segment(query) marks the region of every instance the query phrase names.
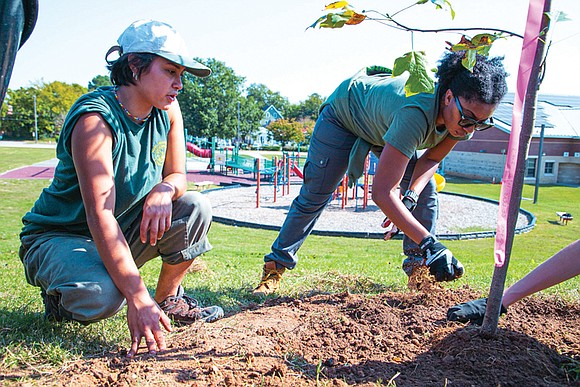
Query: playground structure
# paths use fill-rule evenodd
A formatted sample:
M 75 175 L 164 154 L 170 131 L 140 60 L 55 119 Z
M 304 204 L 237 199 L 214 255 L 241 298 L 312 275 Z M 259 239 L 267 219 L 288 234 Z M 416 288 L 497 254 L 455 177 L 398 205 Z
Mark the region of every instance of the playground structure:
M 259 158 L 257 161 L 257 170 L 263 171 L 257 177 L 256 202 L 256 208 L 260 207 L 261 174 L 267 175 L 267 180 L 272 182 L 274 188 L 273 193 L 273 201 L 276 202 L 278 190 L 281 190 L 282 196 L 290 193 L 290 182 L 293 175 L 303 180 L 303 173 L 299 166 L 300 158 L 295 155 L 284 154 L 281 159 L 274 158 L 274 165 L 277 167 L 269 167 L 261 168 Z M 370 152 L 366 159 L 363 176 L 356 181 L 352 188 L 352 200 L 355 200 L 355 211 L 358 207 L 359 189 L 362 189 L 362 210 L 366 209 L 372 185 L 372 181 L 375 173 L 378 160 L 375 155 Z M 346 174 L 332 196 L 332 200 L 340 198 L 342 210 L 346 207 L 348 203 L 349 190 L 348 183 L 348 178 Z
M 290 194 L 290 182 L 303 180 L 303 173 L 300 163 L 304 164 L 298 152 L 283 152 L 281 157 L 273 157 L 269 159 L 240 154 L 238 146 L 228 146 L 218 147 L 216 139 L 212 137 L 211 148 L 203 148 L 192 142 L 188 141 L 186 145 L 189 152 L 198 157 L 209 159 L 208 169 L 213 173 L 225 174 L 232 173 L 236 175 L 243 174 L 252 174 L 252 178 L 256 181 L 256 208 L 260 208 L 260 201 L 263 187 L 263 183 L 269 183 L 273 188 L 273 201 L 276 202 L 278 194 L 284 196 Z M 366 158 L 362 176 L 349 187 L 347 174 L 344 176 L 341 182 L 333 194 L 331 201 L 340 201 L 340 206 L 343 210 L 348 204 L 349 200 L 355 200 L 355 211 L 366 209 L 369 203 L 369 195 L 371 194 L 374 177 L 378 163 L 378 159 L 371 151 Z M 445 187 L 445 178 L 436 172 L 435 179 L 438 193 Z M 363 200 L 359 207 L 359 198 Z
M 369 196 L 372 192 L 372 186 L 378 162 L 378 158 L 373 153 L 369 153 L 365 161 L 363 176 L 361 176 L 350 188 L 348 182 L 348 177 L 346 173 L 332 196 L 331 202 L 336 200 L 340 202 L 341 210 L 347 207 L 349 200 L 355 200 L 355 211 L 364 210 L 368 207 L 369 201 Z M 268 179 L 274 187 L 273 198 L 274 204 L 277 199 L 277 194 L 281 187 L 282 196 L 290 193 L 290 177 L 296 176 L 303 180 L 303 174 L 299 167 L 294 155 L 284 155 L 281 160 L 274 162 L 278 167 L 274 169 L 273 175 L 272 179 Z M 444 189 L 446 182 L 445 178 L 439 173 L 434 174 L 437 193 Z M 260 207 L 260 175 L 257 179 L 256 200 L 256 208 Z M 358 198 L 362 198 L 362 204 L 359 206 Z M 257 170 L 260 170 L 259 160 L 257 160 L 258 164 Z M 361 189 L 363 194 L 358 196 Z
M 287 154 L 289 153 L 283 153 L 282 158 L 274 157 L 271 164 L 265 163 L 263 167 L 261 163 L 263 161 L 269 161 L 257 158 L 255 163 L 256 179 L 257 183 L 256 188 L 256 208 L 259 208 L 260 204 L 260 193 L 262 177 L 264 175 L 264 180 L 270 182 L 273 187 L 273 201 L 276 203 L 278 191 L 281 191 L 282 196 L 290 194 L 290 186 L 292 178 L 296 177 L 299 179 L 303 179 L 303 173 L 300 167 L 300 157 L 299 153 Z
M 269 160 L 265 158 L 249 156 L 240 154 L 240 149 L 236 146 L 218 146 L 216 138 L 212 138 L 210 142 L 206 143 L 206 148 L 201 147 L 192 141 L 186 141 L 186 150 L 197 157 L 208 159 L 208 168 L 211 173 L 221 173 L 226 175 L 232 173 L 237 175 L 242 174 L 252 174 L 254 179 L 257 179 L 259 175 L 263 175 L 267 179 L 271 179 L 276 169 L 280 167 L 277 161 L 273 158 Z M 283 157 L 291 157 L 293 161 L 291 167 L 294 174 L 302 179 L 302 173 L 299 168 L 300 166 L 300 152 L 293 153 L 291 156 L 287 152 L 283 152 Z M 261 161 L 258 166 L 257 162 L 258 158 Z M 283 172 L 280 176 L 287 176 Z
M 211 158 L 212 156 L 212 151 L 211 149 L 207 149 L 201 148 L 195 144 L 191 143 L 192 142 L 187 142 L 186 145 L 187 150 L 191 153 L 198 157 L 205 158 Z
M 355 200 L 355 211 L 358 210 L 359 189 L 362 189 L 362 210 L 364 210 L 368 207 L 369 196 L 372 192 L 372 186 L 378 162 L 378 158 L 373 153 L 369 153 L 365 161 L 363 176 L 361 177 L 349 188 L 348 180 L 348 176 L 345 175 L 333 195 L 332 200 L 340 200 L 341 209 L 344 209 L 347 205 L 349 200 Z M 443 175 L 435 172 L 434 176 L 436 187 L 436 191 L 439 192 L 445 188 L 446 181 Z M 349 199 L 349 189 L 352 189 L 352 193 Z

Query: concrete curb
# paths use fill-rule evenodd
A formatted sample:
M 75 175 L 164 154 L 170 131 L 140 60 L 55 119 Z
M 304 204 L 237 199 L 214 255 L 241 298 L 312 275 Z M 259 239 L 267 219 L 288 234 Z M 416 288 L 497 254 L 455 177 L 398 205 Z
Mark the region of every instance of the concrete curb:
M 377 239 L 384 239 L 384 233 L 357 232 L 353 232 L 326 230 L 313 230 L 311 234 L 315 235 L 356 238 Z M 495 237 L 497 231 L 482 231 L 480 232 L 452 233 L 436 234 L 437 238 L 441 240 L 462 240 L 491 238 Z M 276 226 L 243 221 L 222 217 L 214 216 L 212 220 L 222 224 L 240 227 L 253 228 L 275 231 L 279 231 L 280 227 Z M 516 228 L 515 233 L 519 234 L 531 231 L 536 226 L 536 217 L 529 211 L 520 208 L 519 212 L 527 218 L 528 222 L 526 226 Z M 461 197 L 488 202 L 494 204 L 499 205 L 498 201 L 470 195 L 446 192 L 446 194 Z M 241 187 L 237 184 L 221 188 L 216 188 L 204 191 L 202 193 L 235 188 Z M 392 239 L 402 239 L 402 235 L 400 234 Z

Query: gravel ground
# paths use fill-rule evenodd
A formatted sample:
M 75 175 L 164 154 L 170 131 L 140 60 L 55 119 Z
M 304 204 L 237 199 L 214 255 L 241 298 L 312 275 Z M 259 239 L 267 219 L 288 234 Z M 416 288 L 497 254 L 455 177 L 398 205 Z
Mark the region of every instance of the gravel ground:
M 212 203 L 214 217 L 218 222 L 224 220 L 239 223 L 248 223 L 278 227 L 282 225 L 292 200 L 299 193 L 300 185 L 291 185 L 290 193 L 283 196 L 279 190 L 275 203 L 273 199 L 273 187 L 267 185 L 260 188 L 260 206 L 256 209 L 256 187 L 231 188 L 205 191 Z M 440 205 L 440 214 L 437 225 L 437 234 L 443 237 L 452 234 L 462 234 L 472 232 L 489 232 L 495 230 L 497 221 L 498 205 L 491 202 L 447 194 L 442 191 L 439 195 Z M 379 226 L 384 218 L 383 214 L 370 198 L 366 209 L 362 209 L 362 197 L 357 200 L 349 198 L 347 205 L 343 210 L 340 199 L 333 200 L 322 214 L 314 229 L 319 232 L 356 233 L 370 234 L 375 237 L 381 236 L 384 230 Z M 529 225 L 526 216 L 520 213 L 517 229 Z

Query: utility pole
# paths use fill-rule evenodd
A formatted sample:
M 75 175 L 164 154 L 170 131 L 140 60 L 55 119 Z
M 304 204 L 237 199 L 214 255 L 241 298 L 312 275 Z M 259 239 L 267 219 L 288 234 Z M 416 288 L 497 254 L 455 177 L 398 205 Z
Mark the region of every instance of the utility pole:
M 34 105 L 34 116 L 35 134 L 35 142 L 38 143 L 38 133 L 37 114 L 37 102 L 36 95 L 34 95 L 33 98 L 33 103 L 34 101 L 33 107 Z
M 542 170 L 542 165 L 543 147 L 545 128 L 545 124 L 541 124 L 541 129 L 539 147 L 537 162 L 536 175 L 535 188 L 534 195 L 533 204 L 537 204 L 538 195 L 540 180 L 540 174 Z

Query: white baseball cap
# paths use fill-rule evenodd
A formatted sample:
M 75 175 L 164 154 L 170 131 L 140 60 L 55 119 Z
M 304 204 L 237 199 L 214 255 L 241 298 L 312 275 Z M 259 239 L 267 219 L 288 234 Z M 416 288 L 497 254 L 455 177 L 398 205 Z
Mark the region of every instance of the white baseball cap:
M 163 22 L 151 20 L 140 20 L 133 23 L 122 33 L 117 42 L 119 46 L 112 47 L 107 54 L 107 56 L 117 48 L 120 55 L 131 53 L 150 53 L 155 54 L 175 63 L 185 67 L 186 71 L 198 77 L 208 77 L 211 73 L 211 69 L 195 60 L 190 55 L 184 40 L 174 28 Z

